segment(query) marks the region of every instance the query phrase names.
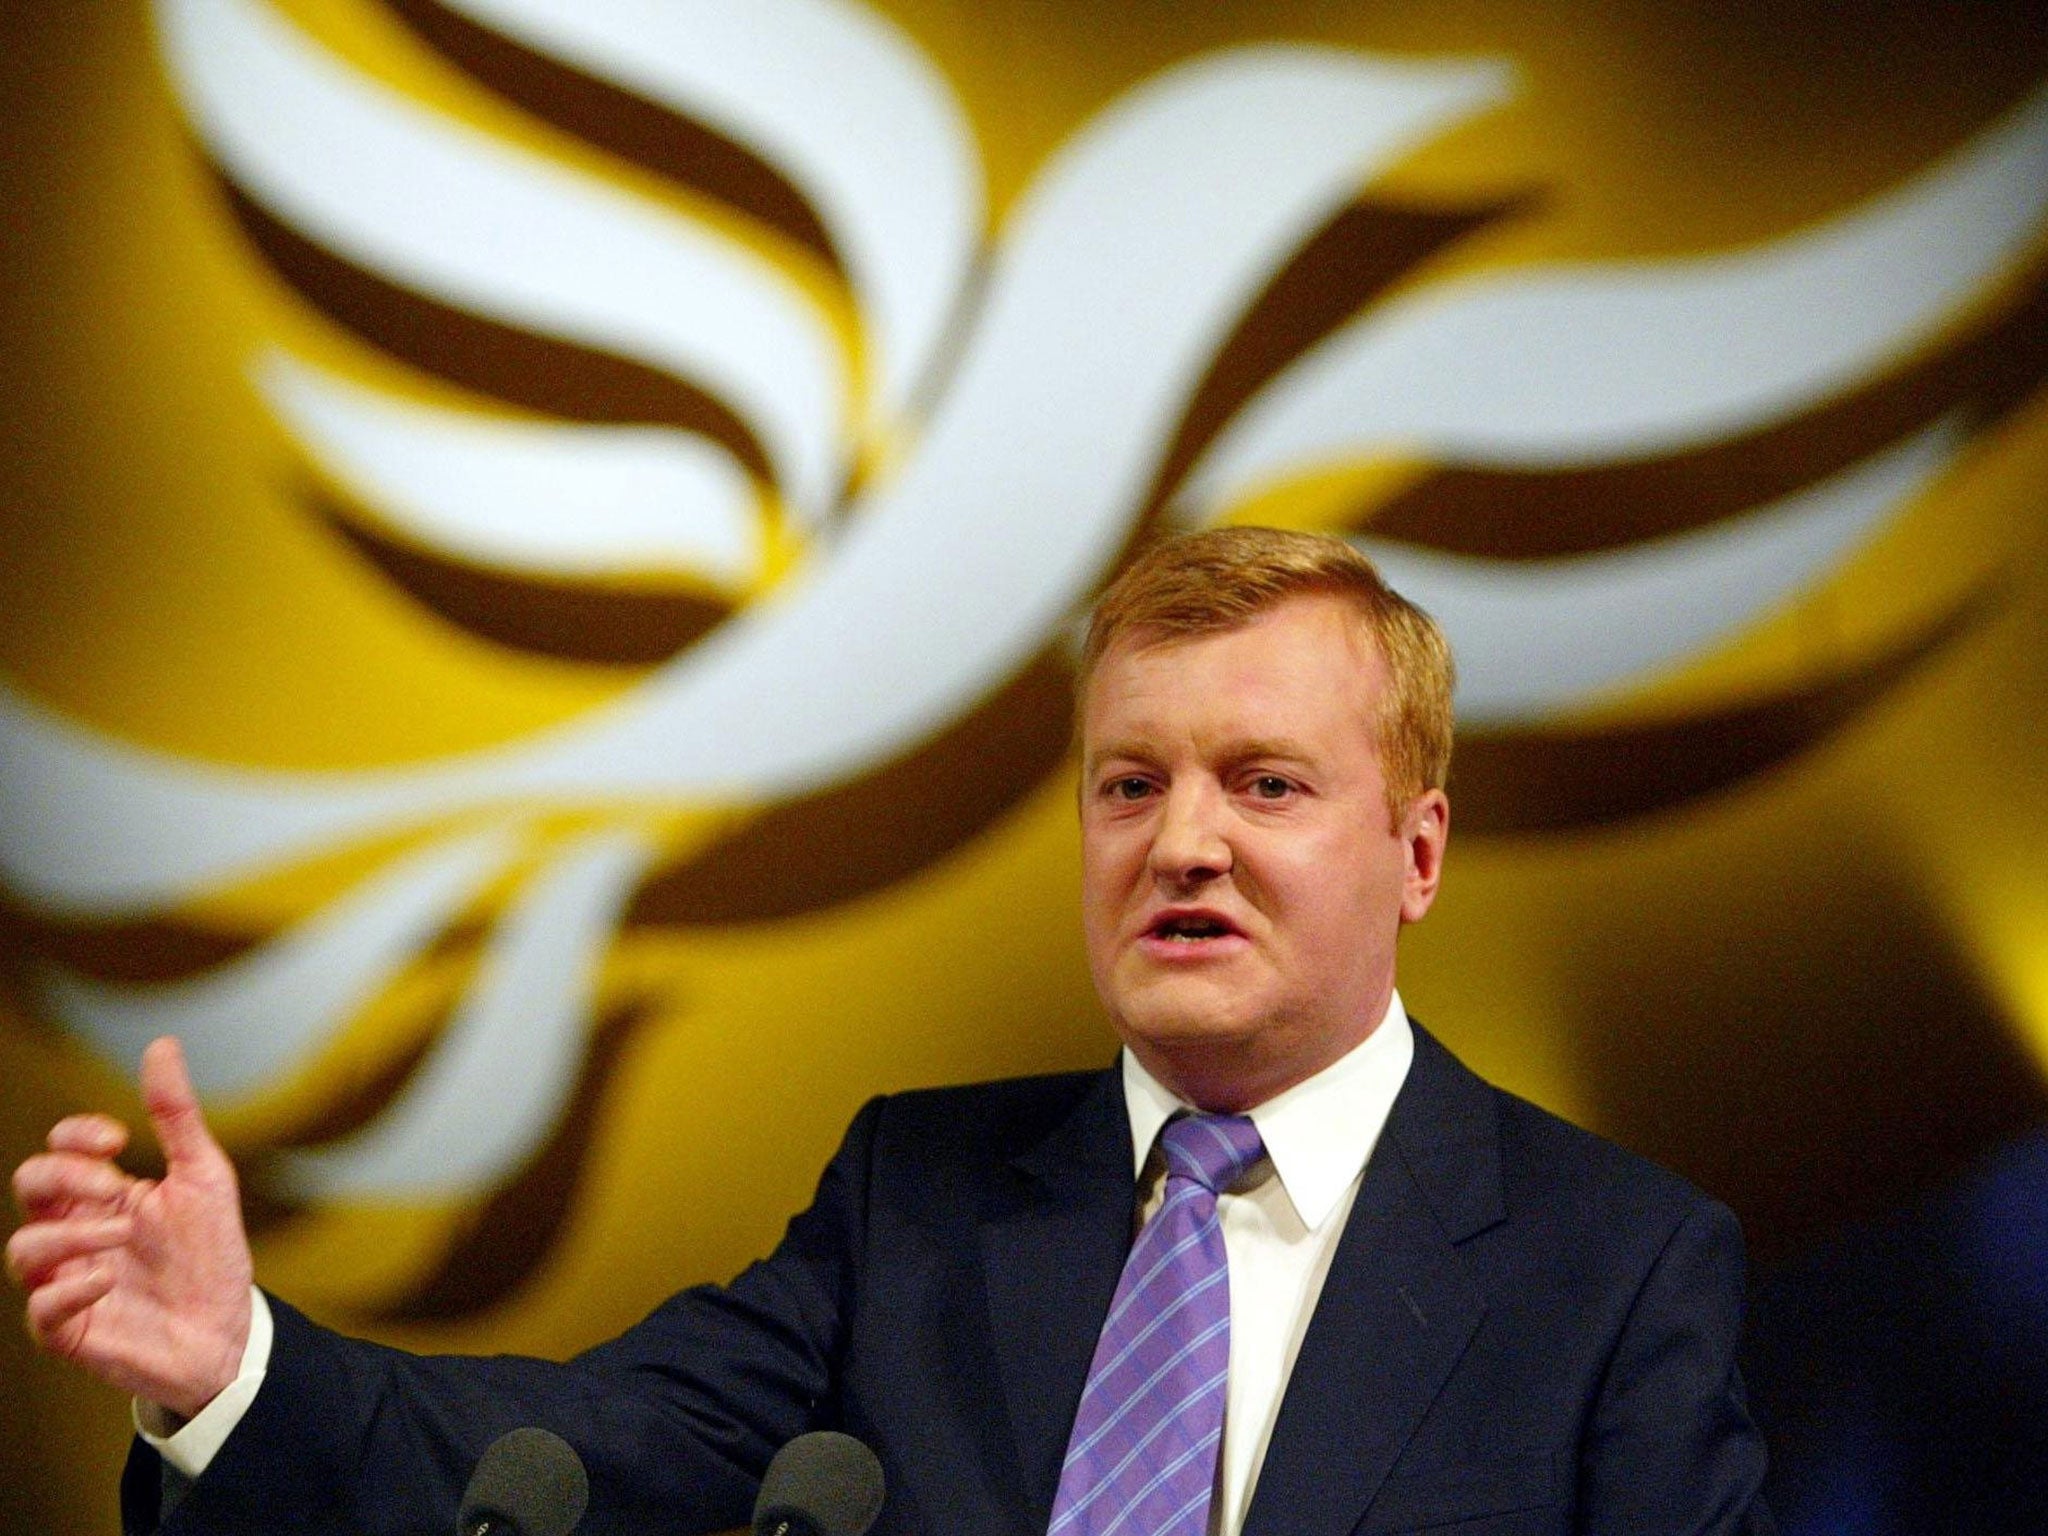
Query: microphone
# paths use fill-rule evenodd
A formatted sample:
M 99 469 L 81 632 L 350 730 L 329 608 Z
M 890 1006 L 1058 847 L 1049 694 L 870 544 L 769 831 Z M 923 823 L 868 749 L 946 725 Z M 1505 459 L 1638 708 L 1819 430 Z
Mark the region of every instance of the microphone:
M 458 1515 L 458 1536 L 570 1536 L 586 1509 L 589 1491 L 586 1470 L 574 1449 L 559 1436 L 537 1426 L 511 1430 L 493 1442 L 480 1459 L 463 1496 Z
M 816 1431 L 792 1439 L 774 1457 L 765 1473 L 753 1515 L 752 1536 L 864 1536 L 880 1511 L 884 1494 L 883 1471 L 873 1451 L 857 1438 L 835 1431 Z

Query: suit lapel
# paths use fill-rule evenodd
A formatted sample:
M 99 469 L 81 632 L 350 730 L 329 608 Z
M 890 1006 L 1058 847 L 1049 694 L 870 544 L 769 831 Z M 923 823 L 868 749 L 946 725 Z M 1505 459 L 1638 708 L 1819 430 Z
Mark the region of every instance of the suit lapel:
M 999 1170 L 982 1215 L 981 1242 L 990 1321 L 1022 1477 L 1020 1489 L 1041 1530 L 1056 1493 L 1061 1461 L 1100 1327 L 1108 1311 L 1133 1233 L 1135 1190 L 1128 1118 L 1119 1073 L 1112 1069 L 1046 1139 Z
M 1286 1390 L 1244 1529 L 1244 1536 L 1342 1536 L 1354 1527 L 1470 1341 L 1486 1308 L 1457 1251 L 1457 1243 L 1502 1219 L 1497 1123 L 1490 1090 L 1418 1027 L 1414 1063 L 1364 1177 Z

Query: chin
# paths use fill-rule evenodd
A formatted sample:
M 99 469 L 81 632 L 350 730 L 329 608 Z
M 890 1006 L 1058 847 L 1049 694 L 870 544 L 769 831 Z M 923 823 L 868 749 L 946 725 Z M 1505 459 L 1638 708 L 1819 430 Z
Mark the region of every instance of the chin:
M 1152 998 L 1118 1012 L 1118 1033 L 1127 1041 L 1165 1052 L 1242 1047 L 1259 1033 L 1256 1023 L 1241 1009 L 1178 1005 L 1166 999 Z

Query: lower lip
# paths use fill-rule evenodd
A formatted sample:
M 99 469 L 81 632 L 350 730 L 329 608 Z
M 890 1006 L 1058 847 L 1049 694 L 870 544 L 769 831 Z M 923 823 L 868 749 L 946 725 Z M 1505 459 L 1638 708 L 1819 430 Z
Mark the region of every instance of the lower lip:
M 1137 949 L 1150 959 L 1170 964 L 1196 963 L 1231 956 L 1248 947 L 1249 942 L 1242 934 L 1227 934 L 1195 940 L 1178 939 L 1146 934 L 1137 941 Z

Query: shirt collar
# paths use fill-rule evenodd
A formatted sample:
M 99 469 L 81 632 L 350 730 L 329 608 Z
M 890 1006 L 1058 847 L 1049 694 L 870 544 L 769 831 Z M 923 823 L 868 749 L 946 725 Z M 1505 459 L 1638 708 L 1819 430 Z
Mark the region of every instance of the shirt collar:
M 1314 1076 L 1249 1111 L 1277 1175 L 1304 1226 L 1320 1228 L 1371 1155 L 1413 1059 L 1413 1034 L 1397 991 L 1379 1025 L 1358 1046 Z M 1135 1157 L 1134 1177 L 1140 1177 L 1160 1129 L 1172 1115 L 1191 1108 L 1155 1079 L 1127 1048 L 1122 1054 L 1122 1077 Z

